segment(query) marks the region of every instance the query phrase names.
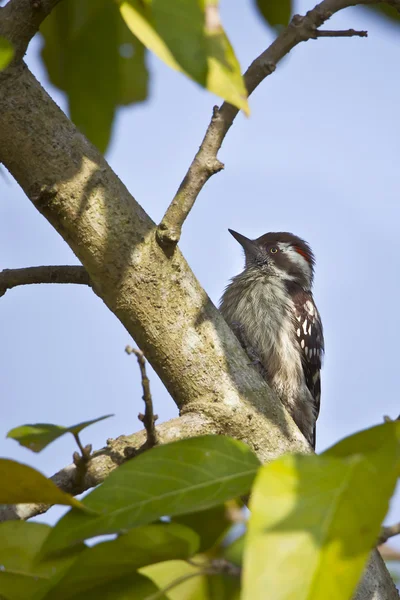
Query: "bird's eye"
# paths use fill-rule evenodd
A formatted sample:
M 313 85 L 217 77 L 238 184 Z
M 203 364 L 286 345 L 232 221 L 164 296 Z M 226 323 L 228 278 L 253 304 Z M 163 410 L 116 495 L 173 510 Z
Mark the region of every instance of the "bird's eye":
M 273 247 L 271 248 L 270 249 L 270 253 L 274 254 L 278 252 L 278 248 L 277 247 Z

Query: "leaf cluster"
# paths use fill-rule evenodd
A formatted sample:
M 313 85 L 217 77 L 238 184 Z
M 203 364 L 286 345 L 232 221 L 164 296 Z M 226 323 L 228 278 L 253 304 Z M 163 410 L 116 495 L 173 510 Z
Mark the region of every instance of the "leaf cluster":
M 46 600 L 76 598 L 192 599 L 203 600 L 238 598 L 256 600 L 260 598 L 317 600 L 325 598 L 328 588 L 332 599 L 350 599 L 377 538 L 399 475 L 400 457 L 400 423 L 396 421 L 365 430 L 342 441 L 320 455 L 286 455 L 264 466 L 244 443 L 222 436 L 202 436 L 155 447 L 131 459 L 110 474 L 103 484 L 79 501 L 61 491 L 34 469 L 9 460 L 0 460 L 1 480 L 7 482 L 0 494 L 1 503 L 34 502 L 69 504 L 72 508 L 52 527 L 40 523 L 8 522 L 0 524 L 0 596 L 10 600 Z M 38 445 L 32 442 L 36 426 L 18 428 L 9 434 L 37 451 Z M 251 493 L 249 521 L 239 499 Z M 44 448 L 43 432 L 52 429 L 41 424 L 36 429 Z M 58 428 L 59 432 L 83 430 L 83 424 L 70 428 Z M 113 538 L 93 544 L 94 539 L 111 533 Z

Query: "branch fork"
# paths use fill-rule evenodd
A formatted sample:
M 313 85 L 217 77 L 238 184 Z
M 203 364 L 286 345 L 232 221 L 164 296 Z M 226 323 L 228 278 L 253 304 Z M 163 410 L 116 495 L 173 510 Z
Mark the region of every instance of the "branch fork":
M 216 158 L 225 137 L 239 110 L 225 101 L 220 108 L 214 106 L 212 118 L 200 147 L 165 214 L 157 229 L 157 241 L 165 248 L 174 246 L 179 242 L 183 224 L 192 208 L 200 192 L 210 177 L 221 170 L 224 165 Z M 344 31 L 318 30 L 318 28 L 336 12 L 341 9 L 354 4 L 352 0 L 324 0 L 304 16 L 294 15 L 290 23 L 264 52 L 257 58 L 253 62 L 244 74 L 244 78 L 249 96 L 263 80 L 275 70 L 278 62 L 285 56 L 300 42 L 323 37 L 366 37 L 368 32 L 351 29 Z M 372 0 L 361 0 L 359 4 L 370 4 Z M 399 3 L 400 0 L 391 0 Z

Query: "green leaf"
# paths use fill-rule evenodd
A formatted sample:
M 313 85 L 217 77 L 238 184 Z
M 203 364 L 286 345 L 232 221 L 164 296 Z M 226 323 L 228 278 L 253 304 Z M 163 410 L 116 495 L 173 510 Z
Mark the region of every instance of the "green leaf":
M 62 491 L 49 479 L 34 469 L 28 466 L 9 459 L 0 459 L 0 481 L 4 483 L 0 487 L 0 504 L 35 503 L 56 504 L 72 506 L 84 510 L 88 510 L 81 502 L 77 500 L 71 495 Z
M 184 561 L 170 561 L 153 565 L 142 568 L 140 572 L 150 578 L 156 584 L 159 589 L 167 588 L 175 582 L 179 583 L 170 588 L 167 593 L 168 600 L 210 600 L 208 590 L 207 579 L 205 575 L 201 574 L 200 569 Z
M 120 536 L 116 540 L 104 542 L 89 548 L 80 554 L 79 558 L 42 600 L 65 600 L 75 598 L 81 594 L 88 593 L 90 597 L 102 597 L 104 586 L 109 590 L 109 586 L 118 584 L 118 580 L 123 580 L 139 568 L 147 565 L 172 559 L 186 559 L 193 555 L 197 550 L 199 542 L 198 537 L 195 533 L 186 527 L 176 524 L 160 524 L 141 527 Z
M 144 574 L 156 583 L 160 589 L 164 589 L 168 588 L 166 595 L 169 600 L 239 600 L 240 596 L 240 578 L 231 576 L 221 575 L 205 575 L 202 569 L 202 564 L 206 565 L 208 561 L 204 556 L 198 555 L 193 560 L 200 566 L 194 566 L 186 562 L 176 560 L 153 565 L 140 569 L 140 572 Z
M 390 475 L 396 477 L 400 476 L 400 421 L 396 420 L 364 430 L 358 432 L 342 440 L 324 452 L 322 456 L 338 458 L 345 458 L 355 455 L 361 454 L 366 460 L 371 462 L 371 468 L 375 468 L 375 463 L 379 462 L 383 465 L 385 460 L 389 460 L 388 467 L 389 469 L 392 465 L 395 472 Z
M 50 530 L 49 525 L 20 521 L 8 521 L 0 524 L 0 585 L 0 597 L 9 600 L 26 600 L 35 594 L 40 597 L 39 593 L 46 589 L 49 581 L 61 576 L 81 552 L 84 546 L 75 547 L 73 551 L 65 555 L 47 560 L 38 564 L 35 559 L 42 545 Z
M 13 58 L 14 54 L 14 49 L 11 43 L 4 37 L 0 36 L 0 71 L 4 70 L 10 63 Z
M 207 63 L 206 40 L 204 32 L 204 13 L 198 0 L 175 0 L 171 3 L 164 0 L 152 0 L 151 7 L 154 19 L 153 24 L 154 28 L 169 50 L 180 67 L 202 85 L 206 85 L 208 67 Z
M 218 0 L 176 0 L 170 3 L 163 0 L 120 0 L 120 8 L 122 16 L 130 30 L 148 48 L 170 67 L 184 73 L 204 87 L 216 94 L 245 112 L 249 113 L 246 88 L 242 77 L 239 63 L 220 22 L 218 6 Z
M 121 18 L 116 4 L 108 0 L 70 0 L 58 4 L 41 26 L 41 30 L 45 43 L 42 54 L 51 82 L 67 93 L 71 118 L 78 127 L 101 151 L 105 151 L 110 139 L 115 112 L 118 106 L 144 101 L 147 96 L 148 74 L 144 59 L 145 49 L 138 39 L 133 36 Z
M 285 26 L 289 23 L 292 13 L 292 0 L 256 0 L 256 6 L 263 17 L 268 24 L 273 27 L 281 25 Z
M 225 505 L 219 505 L 203 511 L 183 515 L 173 518 L 174 522 L 187 526 L 197 533 L 200 539 L 200 546 L 198 550 L 201 553 L 208 550 L 223 538 L 232 525 L 232 523 L 228 517 Z
M 28 448 L 34 452 L 38 453 L 55 440 L 67 433 L 75 435 L 79 434 L 85 428 L 93 424 L 114 416 L 110 414 L 69 427 L 65 427 L 57 425 L 45 423 L 29 424 L 17 427 L 8 432 L 7 437 L 14 439 L 22 446 Z
M 116 532 L 149 523 L 166 515 L 173 516 L 207 509 L 248 492 L 259 465 L 258 459 L 245 444 L 223 436 L 204 436 L 179 441 L 153 448 L 123 464 L 108 477 L 103 484 L 86 496 L 83 501 L 85 506 L 101 514 L 94 516 L 82 515 L 76 510 L 70 511 L 59 521 L 44 545 L 44 552 L 58 551 L 82 540 L 98 535 Z
M 244 568 L 244 589 L 243 600 L 256 600 L 267 597 L 277 600 L 287 600 L 294 597 L 298 600 L 319 600 L 326 597 L 327 589 L 331 600 L 346 600 L 351 598 L 371 550 L 377 538 L 399 475 L 400 439 L 400 422 L 393 422 L 364 431 L 344 440 L 320 456 L 285 456 L 263 467 L 257 476 L 250 503 L 251 514 L 245 549 Z
M 132 572 L 124 577 L 106 583 L 99 587 L 94 588 L 90 590 L 78 593 L 73 596 L 74 600 L 151 600 L 157 593 L 157 600 L 170 600 L 164 595 L 158 596 L 159 588 L 149 578 L 142 574 L 136 572 Z

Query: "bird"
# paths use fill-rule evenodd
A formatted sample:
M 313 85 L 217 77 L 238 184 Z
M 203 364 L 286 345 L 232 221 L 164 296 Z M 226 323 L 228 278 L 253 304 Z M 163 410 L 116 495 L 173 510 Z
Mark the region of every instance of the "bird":
M 314 450 L 316 439 L 315 425 L 320 411 L 321 383 L 320 374 L 324 353 L 324 339 L 321 318 L 313 298 L 312 290 L 314 275 L 315 258 L 309 244 L 299 237 L 289 232 L 269 232 L 253 240 L 229 228 L 230 233 L 244 249 L 245 261 L 244 271 L 231 279 L 222 296 L 220 304 L 220 312 L 235 334 L 254 366 L 274 391 Z

